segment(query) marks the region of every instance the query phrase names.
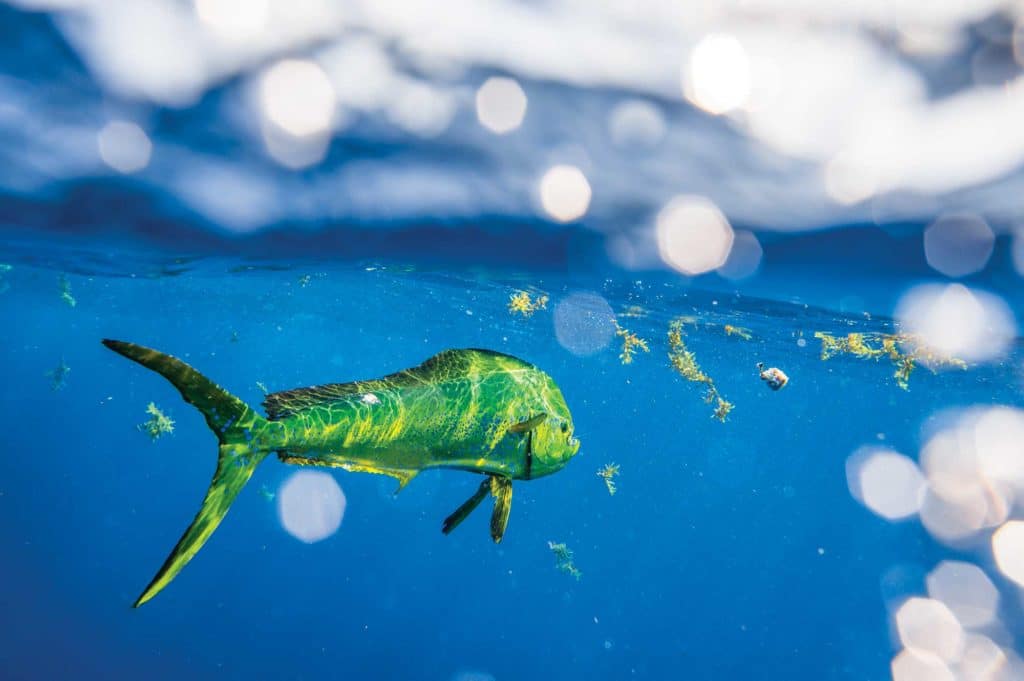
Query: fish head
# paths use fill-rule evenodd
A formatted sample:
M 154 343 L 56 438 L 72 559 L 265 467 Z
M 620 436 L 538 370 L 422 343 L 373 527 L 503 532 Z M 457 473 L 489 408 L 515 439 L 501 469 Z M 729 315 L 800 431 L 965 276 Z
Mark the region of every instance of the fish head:
M 563 414 L 553 414 L 537 425 L 531 434 L 532 465 L 531 476 L 535 478 L 554 473 L 562 469 L 579 450 L 580 442 L 574 435 L 574 429 L 571 416 L 566 409 Z

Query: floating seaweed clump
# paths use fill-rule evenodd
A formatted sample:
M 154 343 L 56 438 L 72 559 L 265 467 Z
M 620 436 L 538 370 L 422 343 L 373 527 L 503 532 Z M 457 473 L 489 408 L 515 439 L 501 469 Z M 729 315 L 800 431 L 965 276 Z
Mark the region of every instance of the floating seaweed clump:
M 634 333 L 622 327 L 615 320 L 616 335 L 623 339 L 622 351 L 620 355 L 621 364 L 631 364 L 638 349 L 644 352 L 650 352 L 647 342 L 640 338 Z
M 574 553 L 563 543 L 556 543 L 549 541 L 548 544 L 550 550 L 554 553 L 556 560 L 556 567 L 560 570 L 569 574 L 579 581 L 582 576 L 582 572 L 574 565 Z
M 704 398 L 706 403 L 715 405 L 713 416 L 723 422 L 734 407 L 732 403 L 723 398 L 711 378 L 701 370 L 693 353 L 687 348 L 683 339 L 683 325 L 691 322 L 690 318 L 678 317 L 670 322 L 668 334 L 669 350 L 668 354 L 670 362 L 675 370 L 688 381 L 705 384 L 707 391 Z
M 510 300 L 508 306 L 511 313 L 519 313 L 526 317 L 530 317 L 538 310 L 545 309 L 549 300 L 548 296 L 542 294 L 533 299 L 527 291 L 518 291 L 510 295 Z
M 138 425 L 138 429 L 144 432 L 154 441 L 158 439 L 163 435 L 173 433 L 174 429 L 174 421 L 167 416 L 151 401 L 145 410 L 151 417 L 145 422 Z
M 71 307 L 76 307 L 77 302 L 71 292 L 71 285 L 66 276 L 62 275 L 59 280 L 59 291 L 61 300 Z
M 909 376 L 919 363 L 924 365 L 934 373 L 941 367 L 952 367 L 966 369 L 968 365 L 962 360 L 936 351 L 928 347 L 918 336 L 903 333 L 889 334 L 876 332 L 862 333 L 851 333 L 844 336 L 836 336 L 823 332 L 815 332 L 814 336 L 822 341 L 821 360 L 827 360 L 839 354 L 848 354 L 861 359 L 878 359 L 884 356 L 888 358 L 896 368 L 893 376 L 898 386 L 904 390 L 909 390 Z
M 617 490 L 617 486 L 613 479 L 614 477 L 618 476 L 620 469 L 619 465 L 613 463 L 605 465 L 597 471 L 597 475 L 603 479 L 610 495 L 614 496 Z

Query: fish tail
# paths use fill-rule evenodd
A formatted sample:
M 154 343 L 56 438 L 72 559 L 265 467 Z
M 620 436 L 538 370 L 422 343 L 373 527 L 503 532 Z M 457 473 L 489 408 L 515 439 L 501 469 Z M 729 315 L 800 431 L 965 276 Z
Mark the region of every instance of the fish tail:
M 167 586 L 200 549 L 222 521 L 230 506 L 268 451 L 250 446 L 254 434 L 268 422 L 244 403 L 177 358 L 139 345 L 113 340 L 102 340 L 106 347 L 164 376 L 181 394 L 185 401 L 197 408 L 219 440 L 217 467 L 198 514 L 182 536 L 155 576 L 132 606 L 137 608 L 151 599 Z

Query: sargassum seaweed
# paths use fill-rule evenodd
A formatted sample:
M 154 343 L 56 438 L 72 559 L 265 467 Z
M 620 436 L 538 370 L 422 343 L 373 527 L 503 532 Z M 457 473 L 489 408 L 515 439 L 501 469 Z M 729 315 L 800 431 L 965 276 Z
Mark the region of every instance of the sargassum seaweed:
M 554 553 L 556 560 L 556 567 L 560 570 L 569 574 L 579 581 L 582 576 L 582 572 L 574 565 L 574 553 L 563 543 L 557 543 L 548 541 L 548 547 Z
M 613 478 L 619 475 L 620 469 L 619 465 L 614 463 L 610 463 L 605 465 L 597 471 L 597 476 L 603 479 L 607 488 L 609 495 L 614 496 L 617 490 L 616 484 Z
M 622 338 L 622 350 L 619 356 L 622 364 L 631 364 L 638 349 L 649 354 L 650 350 L 646 341 L 640 338 L 634 333 L 619 325 L 618 320 L 613 320 L 616 331 L 616 335 Z
M 549 300 L 548 296 L 540 293 L 535 299 L 531 298 L 530 292 L 520 290 L 510 295 L 508 306 L 509 311 L 513 314 L 518 313 L 525 317 L 530 317 L 538 310 L 545 309 Z
M 65 275 L 61 275 L 59 279 L 59 287 L 60 299 L 72 308 L 76 307 L 77 302 L 71 292 L 71 283 Z
M 670 322 L 668 332 L 669 354 L 669 360 L 674 369 L 684 378 L 689 381 L 703 384 L 708 388 L 704 398 L 706 403 L 714 405 L 713 416 L 723 422 L 734 407 L 732 403 L 723 398 L 711 378 L 701 370 L 692 351 L 687 348 L 683 338 L 683 325 L 690 322 L 690 318 L 684 317 L 678 317 Z
M 174 432 L 174 421 L 167 416 L 151 401 L 147 407 L 146 411 L 151 417 L 145 422 L 137 426 L 139 430 L 145 432 L 154 442 L 165 434 L 169 434 Z
M 848 354 L 861 359 L 877 360 L 883 356 L 889 359 L 895 368 L 893 376 L 898 387 L 904 390 L 909 390 L 909 377 L 918 364 L 922 364 L 934 373 L 940 368 L 945 367 L 967 369 L 967 364 L 962 360 L 929 348 L 920 337 L 910 334 L 901 333 L 891 334 L 875 332 L 850 333 L 845 336 L 838 336 L 818 331 L 813 335 L 822 342 L 820 358 L 824 361 L 841 354 Z

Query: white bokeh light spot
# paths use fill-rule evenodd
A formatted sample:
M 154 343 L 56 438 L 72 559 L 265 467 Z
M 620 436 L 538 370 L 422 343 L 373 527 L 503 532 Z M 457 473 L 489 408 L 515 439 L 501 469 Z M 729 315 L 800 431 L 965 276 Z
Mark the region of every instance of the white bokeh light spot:
M 391 121 L 406 131 L 424 138 L 432 138 L 441 135 L 449 126 L 456 110 L 456 104 L 452 95 L 444 90 L 435 87 L 425 82 L 409 82 L 396 89 L 393 100 L 387 106 L 387 115 Z
M 101 130 L 97 137 L 97 142 L 100 158 L 110 167 L 119 172 L 127 174 L 143 169 L 147 166 L 150 160 L 152 149 L 152 143 L 144 131 L 136 124 L 125 121 L 111 121 Z
M 955 662 L 961 657 L 964 645 L 964 631 L 953 612 L 944 604 L 934 599 L 914 597 L 907 600 L 896 612 L 895 618 L 900 640 L 906 648 L 934 655 L 946 662 Z
M 644 100 L 627 100 L 617 105 L 612 111 L 609 117 L 609 131 L 613 142 L 620 147 L 636 147 L 644 149 L 654 149 L 665 136 L 667 127 L 663 113 L 656 105 Z
M 581 291 L 572 293 L 558 302 L 554 310 L 553 321 L 558 342 L 565 348 L 574 354 L 580 356 L 592 355 L 607 347 L 615 333 L 614 313 L 611 307 L 603 297 L 596 293 Z
M 976 565 L 960 561 L 943 561 L 927 577 L 926 581 L 929 596 L 945 604 L 953 613 L 963 626 L 971 628 L 983 627 L 989 624 L 995 619 L 999 598 L 998 592 L 989 577 Z
M 911 459 L 897 452 L 883 448 L 865 447 L 856 451 L 848 460 L 846 466 L 847 482 L 852 496 L 878 515 L 889 520 L 897 520 L 916 514 L 921 506 L 925 488 L 924 478 L 917 466 Z
M 1006 523 L 995 532 L 992 537 L 992 551 L 999 570 L 1007 577 L 1019 585 L 1024 587 L 1024 521 L 1015 520 Z
M 721 114 L 743 106 L 748 100 L 751 90 L 750 64 L 746 51 L 734 36 L 726 34 L 711 34 L 706 36 L 696 45 L 691 54 L 684 78 L 684 94 L 692 103 L 710 113 Z
M 893 681 L 956 681 L 953 673 L 942 659 L 930 653 L 907 649 L 902 651 L 892 660 L 891 669 Z
M 298 137 L 312 136 L 325 133 L 331 126 L 335 111 L 335 97 L 331 83 L 322 68 L 314 62 L 294 59 L 287 59 L 272 65 L 262 77 L 260 91 L 261 101 L 266 117 L 286 133 Z
M 476 111 L 479 122 L 487 129 L 497 134 L 506 134 L 515 130 L 521 126 L 527 110 L 527 96 L 516 80 L 504 77 L 490 77 L 478 90 L 475 97 Z
M 697 275 L 719 268 L 726 262 L 733 246 L 735 235 L 728 221 L 715 204 L 705 197 L 693 195 L 683 195 L 672 198 L 660 211 L 656 219 L 656 227 L 658 250 L 664 262 L 684 274 Z
M 923 237 L 925 254 L 928 264 L 937 271 L 951 277 L 960 277 L 975 273 L 983 269 L 991 256 L 995 241 L 995 235 L 986 222 L 979 217 L 972 215 L 951 215 L 941 217 L 926 228 Z
M 286 531 L 297 539 L 307 543 L 316 543 L 334 534 L 340 526 L 346 509 L 346 497 L 333 477 L 328 473 L 317 471 L 298 471 L 282 484 L 277 495 L 279 520 Z
M 592 194 L 590 185 L 580 169 L 569 165 L 556 165 L 549 169 L 541 179 L 539 188 L 541 204 L 545 212 L 556 221 L 569 222 L 582 217 L 588 210 Z
M 719 274 L 728 279 L 735 280 L 745 279 L 757 273 L 763 256 L 763 249 L 756 235 L 752 232 L 745 230 L 734 231 L 734 241 L 728 257 L 724 264 L 717 270 Z
M 983 635 L 971 633 L 967 635 L 965 641 L 965 649 L 961 660 L 957 667 L 959 681 L 1009 681 L 1020 676 L 1014 676 L 1013 671 L 1009 667 L 1009 661 L 1005 652 L 989 638 Z
M 253 37 L 265 28 L 269 13 L 269 0 L 195 0 L 194 4 L 196 13 L 200 20 L 214 31 L 228 39 L 237 40 Z
M 983 361 L 995 359 L 1003 355 L 1016 335 L 1016 323 L 1006 303 L 998 296 L 982 291 L 969 289 L 961 284 L 943 285 L 923 285 L 913 288 L 901 298 L 896 310 L 896 316 L 904 331 L 919 337 L 927 347 L 941 353 L 968 361 Z

